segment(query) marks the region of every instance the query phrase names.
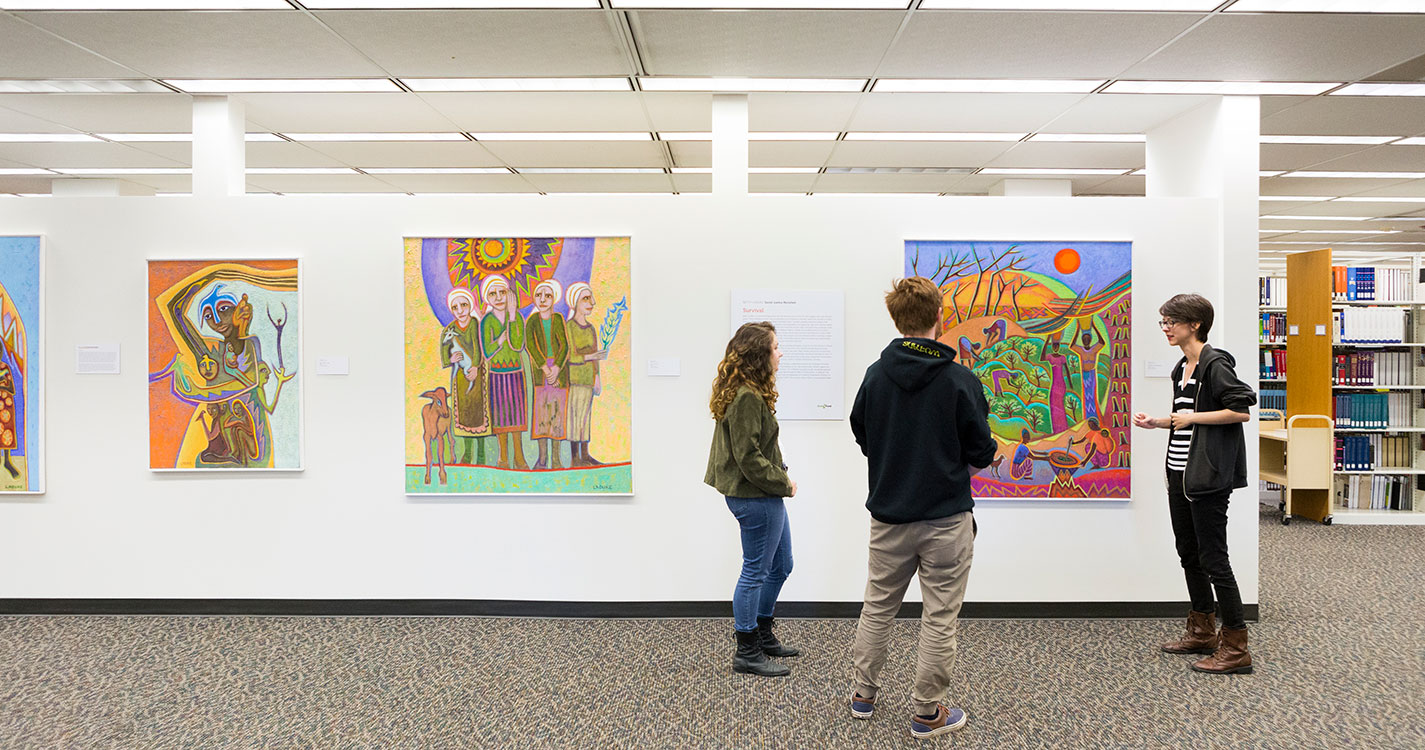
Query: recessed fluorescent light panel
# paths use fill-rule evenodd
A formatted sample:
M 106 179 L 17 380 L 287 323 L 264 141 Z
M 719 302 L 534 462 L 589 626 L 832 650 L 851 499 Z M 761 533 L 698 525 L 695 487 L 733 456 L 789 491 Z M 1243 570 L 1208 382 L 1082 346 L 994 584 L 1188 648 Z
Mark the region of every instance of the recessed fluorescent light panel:
M 91 136 L 83 134 L 51 133 L 0 133 L 0 143 L 56 143 L 79 142 L 100 142 Z
M 57 168 L 52 171 L 67 175 L 81 176 L 102 175 L 182 175 L 191 174 L 192 170 L 188 168 Z
M 872 89 L 876 93 L 1090 93 L 1104 84 L 1107 80 L 999 79 L 895 79 L 883 78 L 877 80 Z
M 1408 138 L 1404 138 L 1396 141 L 1391 145 L 1425 145 L 1425 137 L 1412 137 Z
M 401 9 L 433 10 L 440 9 L 589 9 L 600 8 L 598 0 L 313 0 L 309 2 L 303 0 L 303 6 L 313 10 L 354 9 L 367 9 L 378 10 Z
M 1379 172 L 1357 171 L 1294 171 L 1284 175 L 1288 177 L 1315 178 L 1370 179 L 1394 179 L 1405 180 L 1425 178 L 1425 172 Z
M 611 7 L 618 9 L 686 9 L 709 10 L 903 10 L 909 7 L 909 0 L 611 0 Z
M 52 170 L 36 168 L 0 168 L 0 176 L 54 176 L 58 173 Z
M 7 10 L 128 11 L 132 10 L 187 11 L 281 10 L 291 10 L 291 5 L 282 0 L 5 0 L 2 7 Z
M 1248 95 L 1317 95 L 1340 85 L 1339 83 L 1290 82 L 1212 81 L 1116 81 L 1105 88 L 1104 93 L 1139 94 Z
M 749 141 L 767 142 L 772 141 L 834 141 L 838 137 L 838 132 L 749 132 L 748 137 Z M 660 140 L 671 142 L 711 141 L 713 135 L 709 132 L 659 132 Z
M 1259 143 L 1272 144 L 1332 145 L 1378 145 L 1387 143 L 1397 140 L 1400 136 L 1311 136 L 1289 135 L 1261 135 Z
M 420 133 L 377 133 L 285 133 L 292 140 L 314 142 L 371 142 L 400 141 L 468 141 L 463 134 L 448 132 Z
M 1210 11 L 1222 4 L 1220 0 L 928 0 L 923 0 L 919 8 L 923 10 L 936 9 L 965 10 L 1080 10 L 1103 11 Z
M 1093 143 L 1097 142 L 1110 143 L 1140 143 L 1146 141 L 1146 135 L 1141 133 L 1115 134 L 1071 134 L 1049 133 L 1036 133 L 1028 139 L 1032 142 L 1076 142 Z
M 1337 201 L 1350 202 L 1396 203 L 1425 203 L 1425 197 L 1378 196 L 1349 196 L 1336 198 Z
M 517 168 L 517 172 L 524 174 L 660 174 L 665 172 L 660 168 Z
M 149 142 L 168 143 L 191 142 L 194 136 L 190 133 L 99 133 L 95 136 L 103 139 L 116 142 Z M 283 139 L 272 133 L 246 133 L 245 142 L 282 142 Z
M 432 78 L 428 79 L 402 78 L 401 82 L 413 91 L 424 92 L 513 92 L 536 91 L 560 92 L 601 91 L 632 91 L 632 85 L 628 77 L 586 78 L 569 77 L 565 78 Z
M 1128 173 L 1130 169 L 1066 168 L 1062 169 L 1048 168 L 984 168 L 978 172 L 983 175 L 1023 175 L 1028 176 L 1041 175 L 1045 176 L 1060 175 L 1076 176 L 1105 175 L 1123 175 Z
M 797 78 L 698 78 L 676 77 L 640 77 L 639 84 L 643 91 L 728 92 L 860 92 L 864 89 L 868 79 Z
M 1425 4 L 1418 0 L 1239 0 L 1228 8 L 1227 12 L 1281 12 L 1314 13 L 1396 13 L 1400 14 L 1425 13 Z
M 246 174 L 253 175 L 353 175 L 357 173 L 352 169 L 344 167 L 340 168 L 246 168 Z
M 151 80 L 36 80 L 6 79 L 0 81 L 0 93 L 171 93 L 171 89 Z
M 750 167 L 748 170 L 749 174 L 815 174 L 821 171 L 819 167 Z
M 490 132 L 486 133 L 472 132 L 470 135 L 481 141 L 652 141 L 652 135 L 647 132 Z
M 1260 215 L 1259 219 L 1290 220 L 1327 221 L 1365 221 L 1368 217 L 1332 216 L 1316 216 L 1294 215 Z
M 848 141 L 927 141 L 950 142 L 1016 142 L 1024 138 L 1028 133 L 965 133 L 943 132 L 848 132 L 844 139 Z
M 1335 197 L 1325 196 L 1275 196 L 1263 195 L 1258 198 L 1262 201 L 1295 202 L 1321 202 L 1333 200 Z
M 219 93 L 318 93 L 329 92 L 346 93 L 389 92 L 398 93 L 402 90 L 388 78 L 369 79 L 165 79 L 164 83 L 190 94 Z
M 469 175 L 478 174 L 501 174 L 508 175 L 512 173 L 504 167 L 468 167 L 446 168 L 366 168 L 362 167 L 362 171 L 375 175 L 416 175 L 459 174 Z
M 1332 95 L 1353 96 L 1383 96 L 1414 97 L 1425 96 L 1425 84 L 1419 83 L 1355 83 L 1333 92 Z
M 829 167 L 825 170 L 827 174 L 969 174 L 974 172 L 972 168 L 950 167 Z

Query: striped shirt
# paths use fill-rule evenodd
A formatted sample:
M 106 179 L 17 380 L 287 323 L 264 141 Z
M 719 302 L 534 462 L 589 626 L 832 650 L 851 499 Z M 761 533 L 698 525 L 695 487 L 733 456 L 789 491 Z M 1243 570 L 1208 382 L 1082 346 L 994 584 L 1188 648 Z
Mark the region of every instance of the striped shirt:
M 1181 428 L 1175 428 L 1171 430 L 1168 449 L 1167 468 L 1171 470 L 1185 471 L 1193 426 L 1189 425 Z M 1198 386 L 1196 378 L 1191 376 L 1176 389 L 1173 408 L 1174 413 L 1193 413 Z

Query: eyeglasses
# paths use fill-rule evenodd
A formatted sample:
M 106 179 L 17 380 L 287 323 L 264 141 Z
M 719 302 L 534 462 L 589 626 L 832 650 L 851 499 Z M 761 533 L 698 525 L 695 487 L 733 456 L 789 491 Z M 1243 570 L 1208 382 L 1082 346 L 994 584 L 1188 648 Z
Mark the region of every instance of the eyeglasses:
M 1180 321 L 1169 318 L 1165 319 L 1160 319 L 1158 323 L 1161 329 L 1166 330 L 1176 326 Z

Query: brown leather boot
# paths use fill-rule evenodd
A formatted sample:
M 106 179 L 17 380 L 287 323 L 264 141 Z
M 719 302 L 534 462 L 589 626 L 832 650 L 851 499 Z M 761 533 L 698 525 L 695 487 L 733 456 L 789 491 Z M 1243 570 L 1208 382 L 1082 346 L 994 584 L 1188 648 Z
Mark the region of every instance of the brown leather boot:
M 1203 654 L 1211 654 L 1218 649 L 1219 639 L 1216 629 L 1214 613 L 1204 613 L 1190 610 L 1186 623 L 1185 635 L 1179 640 L 1163 643 L 1161 647 L 1164 652 L 1176 654 L 1198 653 Z
M 1247 649 L 1247 628 L 1233 629 L 1224 627 L 1220 633 L 1220 643 L 1216 651 L 1211 655 L 1194 663 L 1192 669 L 1199 672 L 1218 674 L 1249 674 L 1253 672 L 1251 657 Z

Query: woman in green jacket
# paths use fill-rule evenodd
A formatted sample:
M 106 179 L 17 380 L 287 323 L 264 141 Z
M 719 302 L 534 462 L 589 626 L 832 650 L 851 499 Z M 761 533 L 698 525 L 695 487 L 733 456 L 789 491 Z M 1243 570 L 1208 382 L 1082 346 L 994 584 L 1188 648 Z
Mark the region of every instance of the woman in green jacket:
M 764 676 L 786 676 L 790 671 L 786 666 L 767 660 L 767 656 L 796 656 L 799 652 L 780 643 L 773 633 L 773 613 L 779 593 L 792 568 L 791 540 L 784 499 L 796 495 L 797 484 L 789 478 L 778 444 L 778 425 L 775 415 L 775 375 L 781 356 L 773 324 L 762 322 L 742 324 L 729 342 L 712 387 L 710 411 L 716 422 L 705 481 L 723 494 L 740 527 L 743 563 L 734 593 L 733 604 L 737 646 L 733 662 L 733 671 Z

